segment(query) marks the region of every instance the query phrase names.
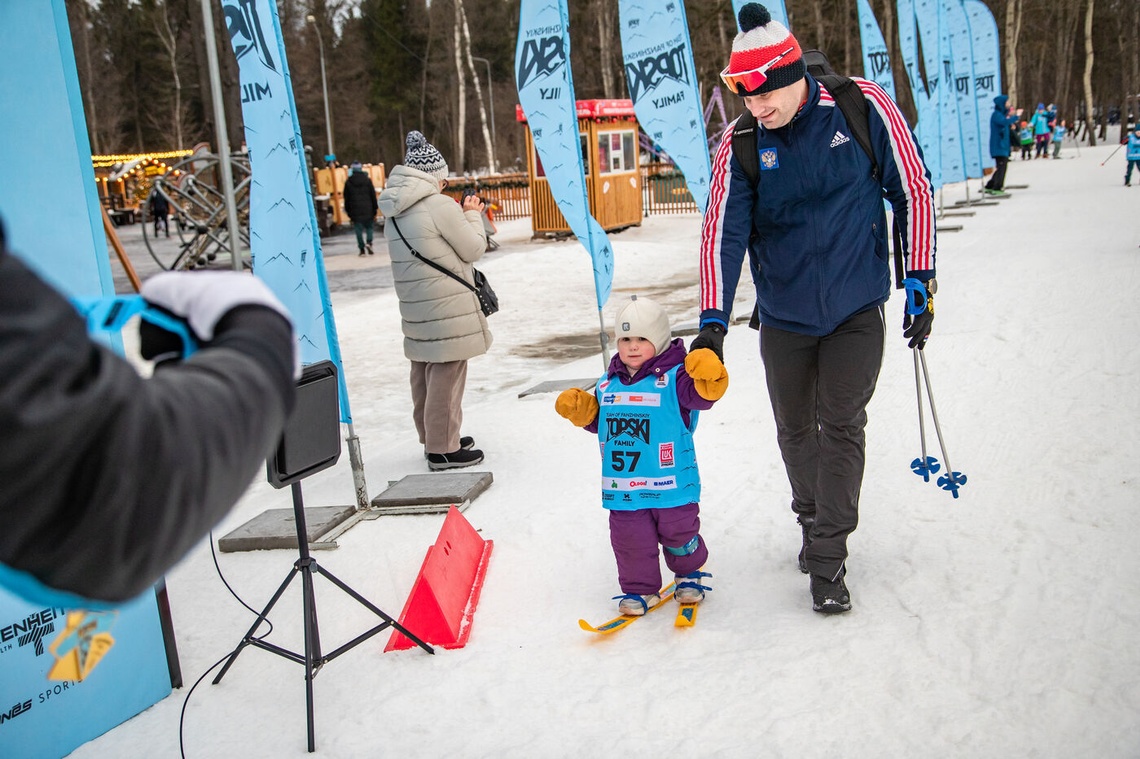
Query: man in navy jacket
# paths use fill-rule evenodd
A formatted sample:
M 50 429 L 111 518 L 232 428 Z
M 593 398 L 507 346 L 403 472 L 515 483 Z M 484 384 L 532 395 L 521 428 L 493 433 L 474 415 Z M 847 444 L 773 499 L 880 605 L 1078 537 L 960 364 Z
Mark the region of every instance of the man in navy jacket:
M 728 129 L 716 156 L 700 248 L 700 333 L 691 348 L 710 347 L 720 354 L 746 251 L 754 281 L 761 332 L 761 352 L 781 450 L 792 491 L 792 507 L 803 529 L 800 570 L 810 574 L 814 610 L 827 614 L 851 609 L 846 582 L 847 536 L 856 528 L 864 461 L 866 409 L 875 387 L 884 349 L 884 305 L 890 295 L 889 235 L 883 199 L 890 201 L 909 261 L 908 274 L 935 291 L 935 225 L 932 186 L 919 146 L 894 102 L 872 81 L 854 80 L 868 102 L 870 136 L 879 169 L 876 173 L 830 93 L 807 73 L 798 42 L 763 6 L 752 2 L 740 9 L 740 26 L 723 79 L 756 118 L 760 179 L 754 186 L 732 152 L 733 126 Z M 928 298 L 928 306 L 903 333 L 912 348 L 921 348 L 930 334 L 934 301 Z

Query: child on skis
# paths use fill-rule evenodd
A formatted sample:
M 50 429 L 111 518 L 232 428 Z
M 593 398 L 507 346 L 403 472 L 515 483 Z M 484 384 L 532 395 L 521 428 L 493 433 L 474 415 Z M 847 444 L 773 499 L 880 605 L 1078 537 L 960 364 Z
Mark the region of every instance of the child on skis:
M 557 412 L 572 423 L 598 435 L 602 456 L 602 501 L 609 514 L 610 533 L 622 595 L 617 596 L 619 613 L 638 617 L 660 601 L 662 582 L 658 545 L 663 546 L 666 566 L 675 574 L 674 598 L 681 603 L 701 602 L 708 587 L 701 583 L 708 550 L 699 532 L 700 479 L 692 437 L 699 411 L 709 409 L 728 389 L 728 376 L 722 361 L 709 348 L 687 353 L 682 339 L 672 339 L 669 318 L 662 307 L 650 299 L 634 297 L 617 311 L 615 326 L 617 353 L 591 393 L 577 388 L 564 391 L 555 402 Z
M 1138 123 L 1126 139 L 1126 158 L 1127 162 L 1126 173 L 1124 179 L 1124 186 L 1131 187 L 1131 177 L 1134 166 L 1140 168 L 1140 123 Z
M 1028 160 L 1032 158 L 1034 143 L 1033 131 L 1025 120 L 1021 120 L 1020 125 L 1019 138 L 1021 146 L 1021 160 Z

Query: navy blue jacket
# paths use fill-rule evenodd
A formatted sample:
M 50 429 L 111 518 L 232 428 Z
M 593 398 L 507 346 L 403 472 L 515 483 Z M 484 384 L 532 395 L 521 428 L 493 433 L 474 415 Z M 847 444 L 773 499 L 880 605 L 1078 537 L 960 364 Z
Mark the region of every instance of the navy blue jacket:
M 876 83 L 855 78 L 868 102 L 870 135 L 881 177 L 873 178 L 870 159 L 854 138 L 842 112 L 826 89 L 808 74 L 808 97 L 789 125 L 773 130 L 756 127 L 761 172 L 758 188 L 752 186 L 731 150 L 732 126 L 726 132 L 714 161 L 709 201 L 702 232 L 700 258 L 700 322 L 727 325 L 747 250 L 762 324 L 817 337 L 828 334 L 852 315 L 884 303 L 890 296 L 889 233 L 883 199 L 887 198 L 901 227 L 909 274 L 925 281 L 935 274 L 935 218 L 932 183 L 916 139 L 893 101 Z

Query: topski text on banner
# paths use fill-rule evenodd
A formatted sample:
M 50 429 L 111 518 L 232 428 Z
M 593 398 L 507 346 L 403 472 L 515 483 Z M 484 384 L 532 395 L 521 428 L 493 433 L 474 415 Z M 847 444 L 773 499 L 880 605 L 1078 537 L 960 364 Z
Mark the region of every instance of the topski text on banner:
M 711 173 L 708 144 L 684 6 L 681 0 L 621 0 L 619 5 L 620 27 L 627 86 L 642 130 L 668 155 L 685 176 L 688 188 L 701 212 L 706 209 Z
M 893 70 L 890 63 L 890 55 L 873 12 L 867 0 L 858 0 L 857 7 L 860 26 L 860 37 L 865 77 L 879 85 L 892 99 L 897 101 L 894 82 Z
M 613 272 L 613 252 L 605 232 L 590 212 L 578 128 L 576 103 L 569 60 L 568 13 L 565 0 L 521 0 L 520 21 L 516 53 L 516 76 L 519 101 L 528 122 L 536 151 L 555 201 L 574 234 L 587 248 L 592 258 L 596 297 L 599 310 L 603 308 L 611 292 Z

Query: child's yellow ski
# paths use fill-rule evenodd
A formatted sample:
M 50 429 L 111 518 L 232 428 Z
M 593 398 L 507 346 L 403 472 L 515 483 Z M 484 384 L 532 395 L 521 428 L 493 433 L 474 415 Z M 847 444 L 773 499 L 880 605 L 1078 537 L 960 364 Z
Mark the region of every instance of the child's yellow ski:
M 598 626 L 592 625 L 584 619 L 579 620 L 579 627 L 586 631 L 599 634 L 610 634 L 626 627 L 641 618 L 641 616 L 625 615 L 620 615 Z M 657 603 L 647 608 L 646 613 L 647 614 L 659 608 L 672 599 L 675 586 L 675 582 L 671 582 L 659 592 L 660 599 Z
M 679 605 L 678 612 L 675 618 L 674 626 L 678 627 L 685 627 L 694 626 L 696 621 L 699 603 L 684 603 Z

